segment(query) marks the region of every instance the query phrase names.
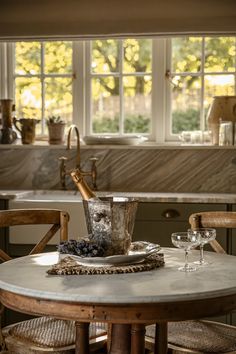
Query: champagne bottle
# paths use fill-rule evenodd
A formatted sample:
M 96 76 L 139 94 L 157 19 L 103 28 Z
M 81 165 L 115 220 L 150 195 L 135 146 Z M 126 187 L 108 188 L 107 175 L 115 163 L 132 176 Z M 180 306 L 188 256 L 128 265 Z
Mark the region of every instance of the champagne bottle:
M 74 170 L 70 172 L 72 179 L 76 185 L 81 194 L 83 200 L 87 201 L 90 200 L 100 200 L 90 188 L 86 182 L 83 178 L 83 176 L 79 170 L 80 169 L 74 169 Z

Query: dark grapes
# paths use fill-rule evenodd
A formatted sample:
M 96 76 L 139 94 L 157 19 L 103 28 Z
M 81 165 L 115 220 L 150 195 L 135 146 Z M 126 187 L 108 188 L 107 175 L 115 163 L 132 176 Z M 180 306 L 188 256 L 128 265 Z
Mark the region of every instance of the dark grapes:
M 57 247 L 58 252 L 65 254 L 70 254 L 77 255 L 83 257 L 103 257 L 105 252 L 104 248 L 100 245 L 90 240 L 88 240 L 82 239 L 77 241 L 72 239 L 68 241 L 61 242 Z

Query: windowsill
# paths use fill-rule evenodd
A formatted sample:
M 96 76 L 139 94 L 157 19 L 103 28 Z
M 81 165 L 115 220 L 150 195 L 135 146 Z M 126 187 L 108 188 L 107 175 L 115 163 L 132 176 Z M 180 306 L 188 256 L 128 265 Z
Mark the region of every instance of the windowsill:
M 153 142 L 147 142 L 135 145 L 106 145 L 102 144 L 96 145 L 87 145 L 81 142 L 80 146 L 82 150 L 83 149 L 101 150 L 104 149 L 146 149 L 181 149 L 185 150 L 200 149 L 228 149 L 236 149 L 236 145 L 230 146 L 223 146 L 203 144 L 183 144 L 176 142 L 157 143 Z M 66 149 L 66 144 L 56 145 L 51 145 L 46 141 L 37 141 L 33 144 L 22 144 L 20 140 L 15 143 L 11 144 L 0 144 L 0 149 L 59 149 Z M 76 148 L 76 141 L 72 146 L 73 149 Z

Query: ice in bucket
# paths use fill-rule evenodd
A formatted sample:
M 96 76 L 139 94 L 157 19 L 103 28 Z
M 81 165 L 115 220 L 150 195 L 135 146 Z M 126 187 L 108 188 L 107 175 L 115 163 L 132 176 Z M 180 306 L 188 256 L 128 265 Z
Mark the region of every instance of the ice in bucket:
M 106 198 L 83 200 L 83 201 L 88 232 L 89 234 L 89 238 L 95 242 L 103 246 L 105 250 L 105 256 L 120 254 L 127 254 L 131 243 L 135 220 L 136 210 L 137 212 L 138 201 L 132 198 L 114 197 L 104 197 Z

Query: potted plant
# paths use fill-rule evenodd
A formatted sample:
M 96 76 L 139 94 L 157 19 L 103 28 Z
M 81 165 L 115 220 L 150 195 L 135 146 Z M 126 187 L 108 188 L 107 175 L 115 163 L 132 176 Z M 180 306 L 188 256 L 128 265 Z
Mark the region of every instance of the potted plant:
M 49 144 L 62 144 L 64 143 L 64 139 L 65 121 L 59 116 L 49 116 L 47 122 L 48 131 L 49 135 Z

